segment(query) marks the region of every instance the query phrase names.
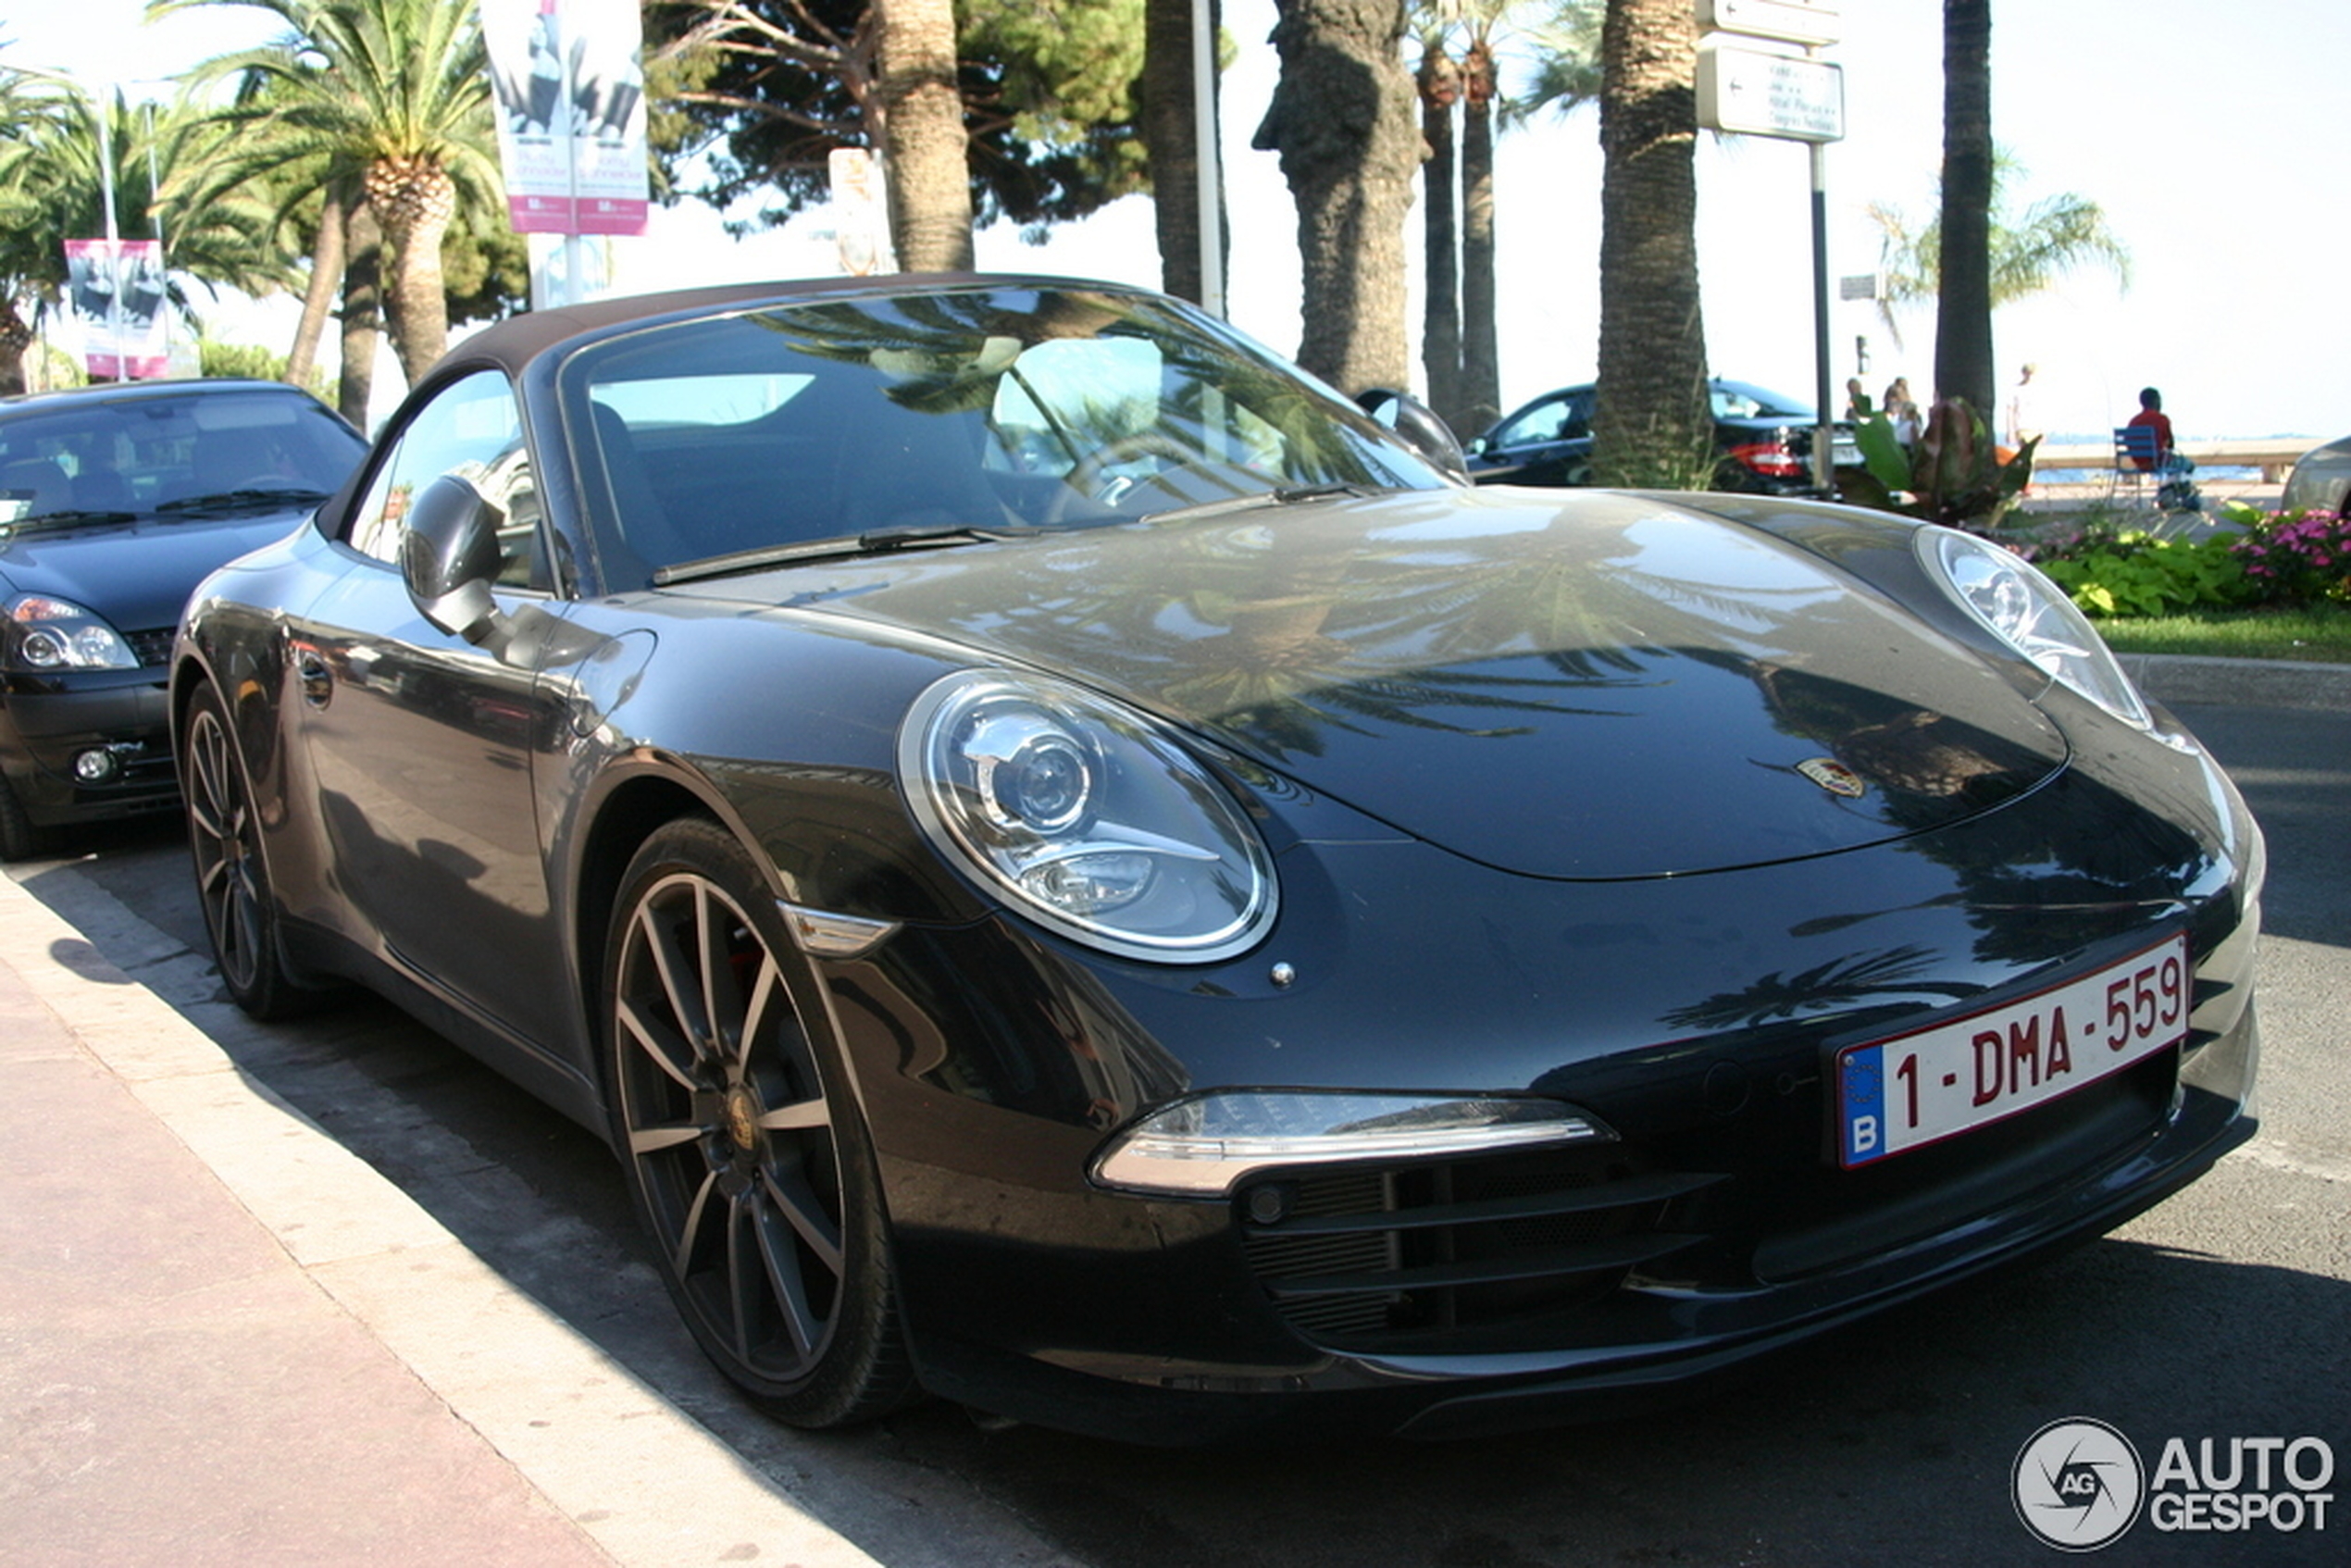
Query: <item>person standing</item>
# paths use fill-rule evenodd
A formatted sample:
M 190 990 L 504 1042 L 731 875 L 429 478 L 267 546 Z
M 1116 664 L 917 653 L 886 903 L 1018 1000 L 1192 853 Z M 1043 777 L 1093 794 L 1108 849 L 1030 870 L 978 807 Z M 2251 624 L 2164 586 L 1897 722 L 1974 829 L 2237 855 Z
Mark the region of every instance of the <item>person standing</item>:
M 2019 380 L 2009 395 L 2006 410 L 2006 431 L 2009 446 L 2021 452 L 2028 442 L 2040 440 L 2046 433 L 2046 417 L 2042 409 L 2042 387 L 2036 383 L 2037 365 L 2029 361 L 2021 367 Z
M 1882 411 L 1890 423 L 1898 443 L 1906 449 L 1915 444 L 1922 431 L 1922 423 L 1920 411 L 1910 393 L 1906 377 L 1897 377 L 1887 387 Z

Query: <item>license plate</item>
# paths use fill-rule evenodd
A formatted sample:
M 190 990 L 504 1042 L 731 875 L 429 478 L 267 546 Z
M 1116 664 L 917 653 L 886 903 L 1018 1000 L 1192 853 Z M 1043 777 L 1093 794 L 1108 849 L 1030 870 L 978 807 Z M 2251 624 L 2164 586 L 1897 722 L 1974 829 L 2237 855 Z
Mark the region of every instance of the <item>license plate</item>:
M 1841 1164 L 1854 1168 L 1985 1126 L 2066 1095 L 2181 1042 L 2187 1033 L 2192 979 L 2184 934 L 2088 976 L 1998 1008 L 1839 1052 L 1836 1064 Z

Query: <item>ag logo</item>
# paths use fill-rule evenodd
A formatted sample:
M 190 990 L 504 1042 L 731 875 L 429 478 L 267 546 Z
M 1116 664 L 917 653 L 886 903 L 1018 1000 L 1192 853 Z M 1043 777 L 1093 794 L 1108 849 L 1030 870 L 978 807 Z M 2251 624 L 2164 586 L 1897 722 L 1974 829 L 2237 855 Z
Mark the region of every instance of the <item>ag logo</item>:
M 2011 1474 L 2011 1494 L 2017 1515 L 2030 1532 L 2046 1544 L 2061 1550 L 2082 1552 L 2100 1549 L 2123 1535 L 2137 1519 L 2145 1495 L 2145 1471 L 2136 1450 L 2123 1434 L 2107 1424 L 2088 1418 L 2072 1418 L 2050 1423 L 2038 1430 L 2019 1451 Z

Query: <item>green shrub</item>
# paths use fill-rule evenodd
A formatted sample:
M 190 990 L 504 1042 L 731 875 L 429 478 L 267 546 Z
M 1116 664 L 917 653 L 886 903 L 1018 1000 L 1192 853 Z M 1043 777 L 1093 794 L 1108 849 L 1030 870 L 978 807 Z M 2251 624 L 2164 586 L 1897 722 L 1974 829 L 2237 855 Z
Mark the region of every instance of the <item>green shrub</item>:
M 2230 539 L 2217 537 L 2198 541 L 2161 540 L 2135 531 L 2108 537 L 2091 536 L 2037 563 L 2043 571 L 2069 593 L 2076 604 L 2093 616 L 2166 615 L 2198 607 L 2217 607 L 2245 604 L 2257 596 Z

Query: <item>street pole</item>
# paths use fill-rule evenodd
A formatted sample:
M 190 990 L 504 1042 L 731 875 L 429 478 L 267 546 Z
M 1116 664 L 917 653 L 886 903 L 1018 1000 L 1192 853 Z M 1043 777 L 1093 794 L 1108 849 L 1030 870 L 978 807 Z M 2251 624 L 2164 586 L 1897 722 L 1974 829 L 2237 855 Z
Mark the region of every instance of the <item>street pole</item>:
M 1815 141 L 1810 143 L 1810 206 L 1815 315 L 1817 422 L 1812 451 L 1815 482 L 1824 494 L 1834 495 L 1834 430 L 1832 393 L 1831 330 L 1825 186 L 1825 144 Z
M 1202 307 L 1221 319 L 1227 315 L 1221 222 L 1221 163 L 1215 95 L 1216 79 L 1215 38 L 1210 17 L 1211 0 L 1191 0 L 1193 86 Z
M 108 332 L 113 342 L 117 362 L 117 381 L 131 380 L 129 356 L 124 350 L 121 329 L 122 275 L 109 121 L 106 106 L 93 95 L 92 105 L 97 131 L 107 267 L 111 275 L 108 308 Z

